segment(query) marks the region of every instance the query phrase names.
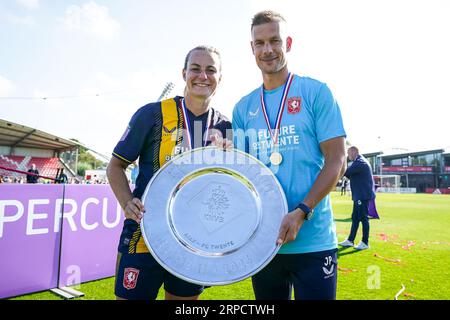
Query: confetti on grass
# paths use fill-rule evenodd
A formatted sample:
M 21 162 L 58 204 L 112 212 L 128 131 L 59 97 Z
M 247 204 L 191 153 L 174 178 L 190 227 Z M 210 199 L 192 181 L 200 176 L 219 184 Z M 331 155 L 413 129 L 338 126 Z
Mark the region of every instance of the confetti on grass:
M 353 272 L 355 272 L 358 270 L 354 269 L 339 267 L 338 265 L 338 270 L 344 273 L 345 274 Z
M 410 240 L 407 244 L 402 246 L 402 249 L 406 250 L 410 250 L 410 248 L 416 244 L 415 241 Z
M 381 240 L 385 242 L 390 242 L 396 245 L 401 246 L 402 249 L 407 250 L 411 250 L 409 249 L 417 243 L 413 240 L 408 240 L 406 244 L 403 242 L 404 243 L 399 242 L 395 242 L 392 240 L 397 239 L 398 239 L 398 235 L 394 234 L 395 235 L 390 235 L 383 233 L 378 233 L 380 234 L 376 234 L 379 238 Z
M 401 260 L 400 259 L 396 259 L 384 257 L 378 254 L 379 253 L 374 253 L 374 256 L 384 260 L 388 262 L 394 263 L 396 264 L 400 264 L 401 262 Z
M 429 244 L 438 245 L 446 245 L 450 246 L 450 242 L 446 242 L 432 241 L 425 241 L 421 243 L 424 245 L 431 245 Z
M 396 234 L 390 235 L 383 233 L 378 233 L 380 234 L 376 234 L 380 239 L 381 240 L 387 242 L 392 240 L 393 239 L 397 239 L 398 237 L 398 235 Z

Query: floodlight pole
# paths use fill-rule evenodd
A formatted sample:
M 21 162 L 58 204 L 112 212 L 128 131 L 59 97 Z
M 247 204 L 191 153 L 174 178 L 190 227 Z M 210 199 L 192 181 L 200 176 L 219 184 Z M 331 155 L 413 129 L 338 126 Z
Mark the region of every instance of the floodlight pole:
M 161 101 L 163 99 L 168 96 L 168 95 L 174 87 L 175 86 L 174 83 L 170 82 L 167 82 L 161 94 L 157 100 L 157 101 Z

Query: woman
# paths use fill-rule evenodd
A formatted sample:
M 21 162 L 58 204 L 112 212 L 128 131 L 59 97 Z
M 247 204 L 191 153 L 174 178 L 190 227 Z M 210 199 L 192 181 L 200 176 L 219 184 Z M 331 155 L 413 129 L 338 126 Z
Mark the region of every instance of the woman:
M 107 170 L 107 175 L 112 189 L 124 212 L 126 217 L 119 243 L 116 276 L 115 292 L 117 299 L 156 299 L 160 286 L 164 283 L 166 300 L 197 299 L 204 288 L 177 278 L 165 270 L 150 254 L 143 240 L 139 224 L 145 209 L 140 199 L 150 179 L 161 166 L 175 155 L 190 149 L 205 146 L 216 140 L 221 142 L 227 131 L 231 133 L 231 122 L 210 106 L 211 101 L 221 80 L 221 61 L 219 52 L 212 47 L 198 46 L 188 52 L 181 75 L 186 83 L 184 97 L 177 96 L 166 100 L 145 105 L 134 114 L 125 132 L 115 148 Z M 139 157 L 139 169 L 135 190 L 131 191 L 124 170 Z M 194 124 L 201 122 L 201 127 Z

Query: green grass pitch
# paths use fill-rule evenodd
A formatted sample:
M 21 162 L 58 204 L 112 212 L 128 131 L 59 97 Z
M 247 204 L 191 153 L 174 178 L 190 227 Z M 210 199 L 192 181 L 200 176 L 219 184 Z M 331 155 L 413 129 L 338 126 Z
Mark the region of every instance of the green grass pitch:
M 450 300 L 450 195 L 412 194 L 377 194 L 377 207 L 381 220 L 370 220 L 370 249 L 358 252 L 352 248 L 339 249 L 337 300 L 392 300 L 396 298 L 400 300 Z M 199 299 L 206 300 L 254 300 L 250 278 L 232 285 L 212 287 L 205 290 Z M 339 242 L 344 240 L 348 234 L 351 224 L 352 201 L 349 195 L 341 196 L 333 191 L 331 197 Z M 113 289 L 114 277 L 81 284 L 76 288 L 86 294 L 80 299 L 105 300 L 114 299 Z M 48 300 L 61 298 L 48 291 L 13 298 L 28 300 Z M 355 243 L 361 239 L 361 227 L 360 225 Z M 163 290 L 159 291 L 158 299 L 163 299 Z

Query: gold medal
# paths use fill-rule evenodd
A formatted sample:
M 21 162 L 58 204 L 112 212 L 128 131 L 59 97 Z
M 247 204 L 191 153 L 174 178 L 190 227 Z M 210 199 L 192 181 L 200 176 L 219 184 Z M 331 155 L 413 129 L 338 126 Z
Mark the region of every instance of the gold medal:
M 289 73 L 283 89 L 283 93 L 278 110 L 277 117 L 275 122 L 275 126 L 276 127 L 272 128 L 268 116 L 264 99 L 264 83 L 261 87 L 260 94 L 261 108 L 263 112 L 264 118 L 273 142 L 273 146 L 275 150 L 279 150 L 279 137 L 283 113 L 286 99 L 288 95 L 291 84 L 294 78 L 294 74 Z M 277 151 L 274 151 L 269 158 L 271 165 L 277 166 L 281 164 L 283 160 L 281 153 Z
M 270 156 L 270 161 L 272 165 L 276 165 L 277 166 L 281 164 L 283 159 L 281 153 L 277 152 L 273 152 Z

